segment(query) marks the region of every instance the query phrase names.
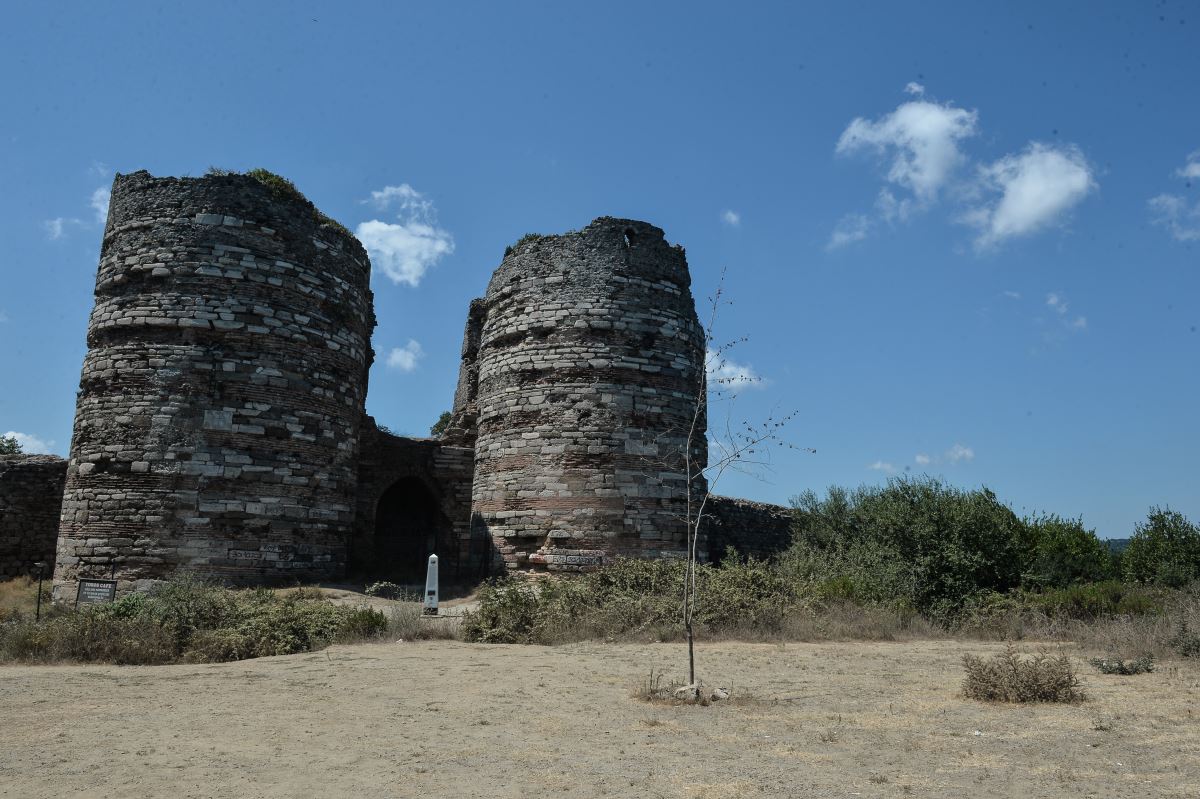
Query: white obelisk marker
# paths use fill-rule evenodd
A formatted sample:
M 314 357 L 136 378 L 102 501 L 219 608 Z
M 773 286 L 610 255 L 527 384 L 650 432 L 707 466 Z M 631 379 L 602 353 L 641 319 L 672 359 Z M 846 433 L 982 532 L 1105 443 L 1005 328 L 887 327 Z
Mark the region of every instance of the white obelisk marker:
M 423 612 L 426 615 L 438 615 L 438 559 L 436 555 L 430 555 L 428 560 L 427 573 Z

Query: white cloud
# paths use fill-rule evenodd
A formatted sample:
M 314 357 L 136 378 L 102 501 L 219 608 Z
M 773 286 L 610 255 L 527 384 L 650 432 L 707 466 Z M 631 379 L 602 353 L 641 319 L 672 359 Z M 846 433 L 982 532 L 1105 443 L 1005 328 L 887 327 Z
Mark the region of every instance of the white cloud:
M 109 209 L 110 199 L 110 189 L 107 187 L 99 187 L 91 194 L 90 205 L 95 214 L 95 219 L 98 224 L 102 225 L 106 223 Z
M 111 174 L 111 170 L 109 166 L 103 162 L 96 159 L 88 170 L 89 174 L 93 175 L 100 178 L 106 178 Z
M 1177 176 L 1186 179 L 1195 179 L 1200 178 L 1200 149 L 1189 154 L 1187 158 L 1187 163 L 1176 172 Z
M 886 180 L 911 192 L 919 204 L 932 202 L 953 172 L 965 159 L 958 146 L 960 141 L 975 134 L 977 130 L 977 112 L 917 98 L 902 104 L 894 111 L 873 122 L 860 117 L 852 120 L 839 139 L 836 148 L 837 154 L 848 154 L 863 149 L 873 149 L 892 158 Z M 925 91 L 919 84 L 909 84 L 906 90 L 911 94 Z
M 993 202 L 974 208 L 963 217 L 965 222 L 981 228 L 976 244 L 982 248 L 992 246 L 1012 237 L 1028 235 L 1061 221 L 1067 213 L 1097 187 L 1092 169 L 1079 149 L 1073 145 L 1055 146 L 1033 142 L 1021 153 L 1006 156 L 989 165 L 980 168 L 980 180 L 985 191 L 997 192 L 999 196 Z
M 9 317 L 4 309 L 0 309 L 0 323 L 5 323 L 9 321 Z
M 893 464 L 880 460 L 878 460 L 868 466 L 869 469 L 883 472 L 889 474 L 895 473 L 897 470 Z
M 944 456 L 947 461 L 952 464 L 956 464 L 962 461 L 970 461 L 974 459 L 975 454 L 972 448 L 956 443 L 947 451 Z
M 1154 223 L 1166 227 L 1177 241 L 1191 241 L 1200 240 L 1200 200 L 1190 206 L 1184 196 L 1163 194 L 1153 198 L 1149 202 L 1151 208 L 1155 213 Z
M 906 84 L 904 91 L 909 95 L 923 96 L 925 93 L 925 87 L 921 84 L 917 82 L 910 82 Z
M 86 228 L 90 226 L 85 220 L 75 217 L 57 217 L 43 222 L 48 238 L 52 240 L 62 239 L 69 233 L 71 228 L 76 227 Z M 89 205 L 93 212 L 95 224 L 102 225 L 106 224 L 110 198 L 110 189 L 106 187 L 101 187 L 94 190 L 89 199 Z
M 1017 300 L 1021 299 L 1022 295 L 1018 292 L 1010 290 L 1006 290 L 1002 292 L 1003 296 L 1004 296 L 1010 299 Z
M 394 203 L 402 210 L 413 210 L 424 217 L 434 212 L 432 202 L 408 184 L 404 183 L 397 186 L 386 186 L 382 189 L 372 191 L 369 200 L 363 201 L 370 203 L 380 210 L 385 210 Z
M 826 250 L 834 250 L 866 238 L 870 229 L 870 220 L 863 214 L 852 213 L 843 217 L 835 228 L 826 246 Z
M 1078 315 L 1071 319 L 1069 313 L 1069 304 L 1059 293 L 1051 292 L 1046 295 L 1046 305 L 1055 312 L 1066 329 L 1074 331 L 1081 331 L 1087 329 L 1087 320 L 1085 316 Z
M 396 284 L 405 283 L 414 287 L 418 286 L 425 273 L 442 258 L 454 252 L 455 244 L 452 235 L 437 225 L 434 204 L 406 183 L 371 192 L 369 202 L 381 210 L 396 204 L 399 223 L 371 220 L 358 225 L 355 234 L 367 249 L 374 265 L 380 269 Z
M 715 389 L 735 394 L 749 388 L 762 388 L 765 383 L 764 379 L 757 375 L 751 366 L 737 363 L 710 349 L 706 354 L 707 380 Z
M 14 431 L 8 431 L 2 435 L 8 438 L 15 438 L 23 451 L 27 454 L 53 454 L 53 448 L 56 442 L 52 440 L 44 440 L 35 435 Z
M 1200 240 L 1200 200 L 1190 204 L 1184 195 L 1163 193 L 1151 199 L 1149 204 L 1154 215 L 1153 222 L 1166 228 L 1176 240 L 1185 242 Z M 1188 181 L 1200 178 L 1200 150 L 1190 153 L 1185 165 L 1176 171 L 1176 176 Z
M 414 371 L 417 366 L 418 360 L 422 358 L 424 354 L 421 346 L 416 340 L 410 339 L 405 346 L 392 349 L 387 357 L 386 363 L 388 367 L 406 373 Z
M 923 452 L 916 453 L 912 459 L 917 466 L 926 466 L 942 464 L 948 464 L 953 465 L 974 459 L 975 454 L 972 448 L 956 443 L 950 448 L 940 454 L 931 455 Z
M 739 213 L 731 209 L 727 209 L 721 213 L 721 219 L 724 224 L 730 227 L 739 227 L 741 223 L 741 217 Z
M 55 240 L 63 238 L 67 225 L 79 221 L 62 217 L 58 217 L 54 219 L 44 221 L 43 225 L 47 232 L 47 237 L 51 240 Z

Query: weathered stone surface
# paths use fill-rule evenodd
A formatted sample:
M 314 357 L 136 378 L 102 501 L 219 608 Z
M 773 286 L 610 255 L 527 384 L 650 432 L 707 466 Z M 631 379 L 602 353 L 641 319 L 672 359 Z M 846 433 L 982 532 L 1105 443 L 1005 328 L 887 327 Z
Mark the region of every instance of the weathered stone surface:
M 482 579 L 490 572 L 493 556 L 490 538 L 478 533 L 473 536 L 470 521 L 474 450 L 450 444 L 446 439 L 399 437 L 378 429 L 369 416 L 360 436 L 357 509 L 350 551 L 350 567 L 353 572 L 389 578 L 423 581 L 427 555 L 438 554 L 441 580 L 452 583 L 466 583 Z
M 476 415 L 475 470 L 473 493 L 474 524 L 492 536 L 508 571 L 580 571 L 597 567 L 615 556 L 684 557 L 687 495 L 685 449 L 703 382 L 704 337 L 696 316 L 684 251 L 665 242 L 663 231 L 646 223 L 605 217 L 581 230 L 558 236 L 527 237 L 510 250 L 491 279 L 484 299 L 471 305 L 455 414 L 465 425 Z M 694 433 L 693 460 L 703 464 L 707 453 L 702 417 Z
M 711 495 L 707 502 L 701 532 L 707 543 L 711 559 L 719 562 L 732 548 L 741 556 L 765 558 L 785 550 L 792 542 L 793 511 L 789 507 L 715 495 Z
M 67 468 L 67 461 L 51 455 L 14 455 L 0 457 L 0 581 L 22 575 L 36 575 L 35 562 L 42 561 L 53 564 L 55 552 L 59 514 Z
M 605 217 L 566 235 L 526 237 L 507 253 L 482 298 L 470 303 L 451 424 L 439 439 L 401 438 L 379 429 L 364 411 L 374 321 L 367 255 L 356 238 L 320 219 L 312 205 L 238 174 L 179 180 L 140 173 L 116 177 L 101 255 L 59 525 L 55 579 L 57 596 L 71 596 L 78 577 L 116 574 L 124 591 L 184 569 L 236 583 L 341 578 L 348 570 L 385 577 L 423 570 L 426 555 L 439 554 L 443 576 L 465 583 L 491 572 L 574 572 L 592 569 L 616 557 L 685 557 L 686 443 L 692 429 L 694 469 L 706 462 L 705 418 L 695 414 L 704 384 L 704 336 L 696 316 L 684 253 L 651 224 Z M 763 554 L 784 540 L 777 512 L 717 497 L 699 549 Z
M 358 438 L 371 359 L 370 337 L 374 324 L 367 255 L 357 239 L 320 220 L 312 206 L 298 197 L 280 196 L 251 177 L 159 178 L 140 172 L 115 178 L 99 266 L 61 518 L 55 593 L 70 596 L 78 576 L 107 575 L 113 567 L 124 585 L 186 569 L 236 582 L 341 576 L 354 512 Z M 89 540 L 134 542 L 96 547 Z

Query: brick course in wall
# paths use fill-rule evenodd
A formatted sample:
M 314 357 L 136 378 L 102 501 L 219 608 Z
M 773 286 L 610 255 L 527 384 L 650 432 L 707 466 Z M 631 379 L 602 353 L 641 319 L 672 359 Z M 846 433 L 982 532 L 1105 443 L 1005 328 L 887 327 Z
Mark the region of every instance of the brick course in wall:
M 354 509 L 359 426 L 362 420 L 374 322 L 367 255 L 358 240 L 321 219 L 304 198 L 276 192 L 249 176 L 159 178 L 140 172 L 115 178 L 97 277 L 95 303 L 89 326 L 61 521 L 55 579 L 57 595 L 69 595 L 78 576 L 116 574 L 123 587 L 185 569 L 237 583 L 341 576 Z
M 54 563 L 59 517 L 68 462 L 60 457 L 45 455 L 0 456 L 0 580 L 36 573 L 34 562 Z

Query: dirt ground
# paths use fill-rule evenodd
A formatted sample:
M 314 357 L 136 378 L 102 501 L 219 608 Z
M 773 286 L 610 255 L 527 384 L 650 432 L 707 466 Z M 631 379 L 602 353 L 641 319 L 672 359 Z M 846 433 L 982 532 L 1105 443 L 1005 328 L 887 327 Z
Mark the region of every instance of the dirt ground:
M 0 797 L 550 797 L 1200 797 L 1200 667 L 1164 662 L 1157 673 L 1132 677 L 1103 676 L 1079 661 L 1090 700 L 1077 706 L 993 706 L 960 699 L 961 654 L 999 652 L 1000 645 L 950 641 L 799 644 L 705 644 L 698 650 L 700 675 L 734 690 L 734 700 L 709 707 L 650 705 L 630 695 L 651 670 L 683 677 L 685 649 L 675 644 L 579 644 L 552 648 L 478 645 L 438 641 L 337 646 L 322 652 L 217 665 L 0 667 Z

